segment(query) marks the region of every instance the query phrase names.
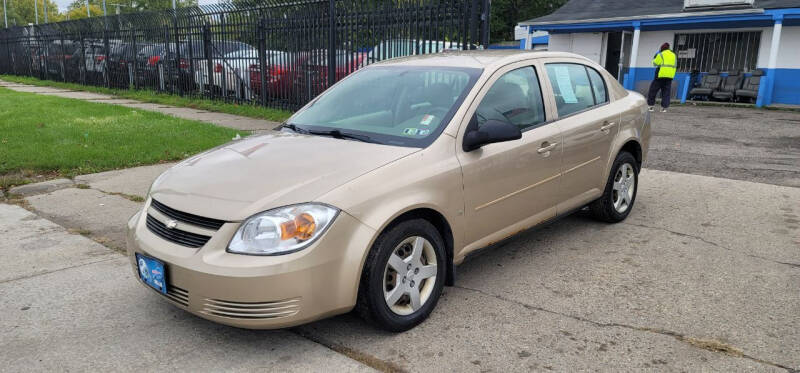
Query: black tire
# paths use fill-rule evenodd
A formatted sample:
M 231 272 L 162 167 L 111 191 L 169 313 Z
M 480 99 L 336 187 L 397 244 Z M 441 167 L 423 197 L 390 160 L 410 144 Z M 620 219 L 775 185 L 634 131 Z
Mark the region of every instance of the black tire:
M 596 219 L 610 223 L 616 223 L 624 220 L 629 214 L 633 208 L 638 190 L 638 185 L 639 164 L 631 153 L 624 151 L 618 154 L 611 168 L 604 191 L 601 197 L 590 204 L 589 207 L 592 214 Z M 633 178 L 634 182 L 633 195 L 630 202 L 627 207 L 623 212 L 619 212 L 614 206 L 614 191 L 613 187 L 617 174 L 621 167 L 626 164 L 630 165 L 633 170 Z
M 423 322 L 430 314 L 435 307 L 440 297 L 445 280 L 447 266 L 444 242 L 436 228 L 427 220 L 416 218 L 396 223 L 386 229 L 375 242 L 370 250 L 363 269 L 359 289 L 356 311 L 362 318 L 385 330 L 393 332 L 400 332 L 408 330 Z M 388 261 L 390 257 L 404 240 L 416 236 L 423 237 L 430 243 L 435 253 L 437 266 L 435 281 L 430 295 L 420 308 L 408 315 L 400 315 L 391 310 L 384 297 L 385 281 L 384 277 Z

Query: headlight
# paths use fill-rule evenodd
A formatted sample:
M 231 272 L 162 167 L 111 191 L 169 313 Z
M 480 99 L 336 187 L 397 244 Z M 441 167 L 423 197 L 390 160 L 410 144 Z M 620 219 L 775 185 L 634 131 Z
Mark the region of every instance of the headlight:
M 228 246 L 228 251 L 232 253 L 255 255 L 279 255 L 286 254 L 300 250 L 308 246 L 321 235 L 328 228 L 339 212 L 336 208 L 321 204 L 308 203 L 279 208 L 263 212 L 248 218 L 237 231 Z

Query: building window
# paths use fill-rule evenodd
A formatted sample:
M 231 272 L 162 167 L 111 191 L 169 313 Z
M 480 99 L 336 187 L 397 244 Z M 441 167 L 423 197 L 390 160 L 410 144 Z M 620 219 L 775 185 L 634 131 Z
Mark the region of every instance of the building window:
M 746 32 L 724 32 L 675 34 L 674 50 L 677 55 L 677 68 L 679 72 L 690 72 L 697 70 L 701 72 L 707 72 L 714 68 L 720 71 L 732 71 L 736 70 L 748 72 L 756 69 L 761 36 L 761 31 L 750 31 Z

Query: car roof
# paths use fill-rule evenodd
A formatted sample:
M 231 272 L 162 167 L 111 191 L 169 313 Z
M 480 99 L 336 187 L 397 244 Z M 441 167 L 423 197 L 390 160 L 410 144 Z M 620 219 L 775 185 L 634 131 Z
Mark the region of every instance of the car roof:
M 388 66 L 396 65 L 405 66 L 443 66 L 473 68 L 485 68 L 494 65 L 503 65 L 522 60 L 542 58 L 577 58 L 589 60 L 579 55 L 563 52 L 536 51 L 522 50 L 468 50 L 464 51 L 452 50 L 429 54 L 417 55 L 395 58 L 379 62 L 373 65 Z

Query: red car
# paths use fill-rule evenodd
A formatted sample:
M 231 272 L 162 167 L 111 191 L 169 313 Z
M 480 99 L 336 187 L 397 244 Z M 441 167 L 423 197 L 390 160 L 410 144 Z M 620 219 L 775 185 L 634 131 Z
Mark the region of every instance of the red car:
M 315 50 L 311 51 L 294 53 L 280 52 L 280 57 L 272 60 L 267 59 L 267 66 L 266 81 L 268 98 L 272 100 L 287 100 L 294 103 L 303 103 L 315 97 L 324 91 L 328 86 L 328 57 L 327 50 Z M 366 60 L 366 53 L 337 50 L 336 82 L 362 66 Z M 261 95 L 261 72 L 258 65 L 250 65 L 251 86 L 256 95 Z M 268 53 L 276 53 L 274 50 Z
M 267 68 L 265 76 L 266 87 L 268 98 L 272 100 L 290 97 L 292 83 L 291 74 L 292 67 L 297 67 L 299 58 L 287 52 L 267 50 L 265 59 Z M 255 96 L 261 96 L 261 69 L 259 63 L 249 65 L 250 79 L 250 86 Z

